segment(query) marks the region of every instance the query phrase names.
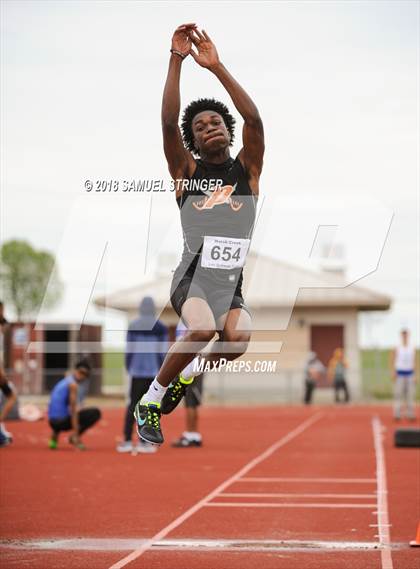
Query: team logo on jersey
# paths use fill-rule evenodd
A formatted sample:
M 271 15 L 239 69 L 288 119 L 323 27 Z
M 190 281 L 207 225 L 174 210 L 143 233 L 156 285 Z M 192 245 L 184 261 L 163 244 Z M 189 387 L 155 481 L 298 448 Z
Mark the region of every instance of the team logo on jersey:
M 234 186 L 228 185 L 216 188 L 214 190 L 210 196 L 206 197 L 199 201 L 193 202 L 193 206 L 199 211 L 212 209 L 218 205 L 228 204 L 231 206 L 232 210 L 236 212 L 240 210 L 243 204 L 243 203 L 236 200 L 231 197 L 235 190 L 237 184 Z

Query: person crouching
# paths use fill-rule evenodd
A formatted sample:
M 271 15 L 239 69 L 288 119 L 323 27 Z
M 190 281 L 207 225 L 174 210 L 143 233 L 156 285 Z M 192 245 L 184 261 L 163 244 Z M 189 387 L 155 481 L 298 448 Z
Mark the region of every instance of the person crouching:
M 49 449 L 57 449 L 59 435 L 61 431 L 72 431 L 69 437 L 69 443 L 73 445 L 80 450 L 85 450 L 85 447 L 81 440 L 81 436 L 85 431 L 93 426 L 101 418 L 101 413 L 99 409 L 94 407 L 81 409 L 78 408 L 78 400 L 79 384 L 88 378 L 91 370 L 89 363 L 84 360 L 77 363 L 72 373 L 59 381 L 52 390 L 48 410 L 48 417 L 52 432 L 49 442 Z

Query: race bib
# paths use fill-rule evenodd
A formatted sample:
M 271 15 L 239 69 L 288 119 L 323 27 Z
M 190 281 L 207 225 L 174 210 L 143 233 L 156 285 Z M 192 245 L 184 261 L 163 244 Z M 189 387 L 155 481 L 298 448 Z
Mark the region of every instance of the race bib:
M 201 266 L 206 268 L 223 269 L 230 270 L 243 267 L 250 244 L 250 239 L 210 236 L 205 236 L 204 239 L 201 257 Z

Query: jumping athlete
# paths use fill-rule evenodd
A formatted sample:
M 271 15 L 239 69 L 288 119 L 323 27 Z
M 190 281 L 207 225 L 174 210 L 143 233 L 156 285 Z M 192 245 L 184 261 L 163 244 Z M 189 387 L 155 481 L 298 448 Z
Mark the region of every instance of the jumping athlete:
M 138 434 L 141 439 L 158 445 L 164 443 L 159 419 L 174 409 L 199 371 L 195 364 L 199 357 L 195 355 L 205 348 L 217 331 L 219 338 L 205 357 L 205 361 L 233 360 L 246 352 L 251 333 L 251 317 L 242 295 L 242 273 L 254 224 L 264 150 L 264 138 L 263 125 L 257 108 L 249 96 L 220 61 L 215 45 L 204 30 L 200 32 L 195 24 L 186 24 L 178 27 L 173 36 L 169 66 L 162 102 L 162 122 L 164 149 L 170 173 L 175 183 L 177 203 L 179 207 L 184 240 L 184 248 L 181 261 L 175 271 L 171 287 L 171 302 L 174 309 L 184 322 L 189 331 L 182 339 L 171 346 L 159 371 L 148 391 L 137 404 L 134 412 Z M 178 125 L 180 109 L 180 78 L 182 63 L 189 54 L 197 63 L 214 74 L 227 91 L 244 122 L 242 136 L 243 146 L 234 160 L 228 151 L 233 142 L 235 121 L 224 104 L 214 99 L 201 99 L 191 102 L 184 111 L 181 124 L 182 132 Z

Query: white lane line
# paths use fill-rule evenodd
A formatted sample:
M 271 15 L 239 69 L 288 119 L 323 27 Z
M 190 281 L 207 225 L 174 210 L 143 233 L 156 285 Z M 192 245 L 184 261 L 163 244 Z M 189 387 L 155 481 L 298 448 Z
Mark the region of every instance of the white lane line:
M 357 483 L 370 483 L 374 484 L 377 482 L 375 478 L 300 478 L 270 477 L 244 477 L 236 482 L 264 482 L 273 483 L 277 482 L 310 483 L 348 483 L 352 484 Z
M 378 536 L 381 547 L 381 557 L 382 569 L 393 569 L 393 565 L 391 553 L 389 516 L 388 511 L 386 472 L 382 433 L 382 426 L 379 419 L 376 415 L 372 420 L 372 426 L 375 452 L 377 484 L 377 506 Z
M 376 505 L 374 504 L 363 504 L 341 503 L 284 503 L 278 502 L 274 503 L 250 502 L 210 502 L 203 505 L 206 507 L 232 507 L 251 508 L 255 507 L 260 508 L 313 508 L 350 509 L 370 509 Z
M 109 569 L 121 569 L 142 555 L 147 551 L 158 541 L 162 539 L 183 523 L 215 497 L 233 483 L 246 474 L 256 466 L 303 432 L 321 418 L 325 414 L 318 412 L 291 431 L 272 445 L 265 451 L 249 462 L 236 473 L 223 482 L 207 495 L 144 543 L 137 549 L 130 554 L 111 566 Z
M 312 493 L 243 493 L 230 492 L 218 494 L 219 496 L 226 497 L 268 497 L 291 498 L 321 498 L 319 499 L 328 498 L 369 499 L 376 498 L 376 494 L 345 494 Z
M 253 540 L 239 539 L 235 540 L 217 539 L 163 539 L 152 546 L 152 550 L 199 550 L 203 552 L 218 550 L 242 552 L 243 551 L 290 550 L 303 551 L 308 549 L 327 550 L 376 550 L 380 547 L 378 542 L 338 541 L 327 541 L 315 540 L 311 541 L 297 540 Z M 0 546 L 5 549 L 22 550 L 88 551 L 120 551 L 131 550 L 147 540 L 143 539 L 111 538 L 69 538 L 60 539 L 0 541 Z M 401 544 L 394 544 L 394 548 L 400 548 Z

